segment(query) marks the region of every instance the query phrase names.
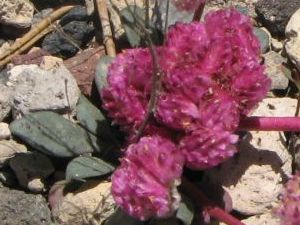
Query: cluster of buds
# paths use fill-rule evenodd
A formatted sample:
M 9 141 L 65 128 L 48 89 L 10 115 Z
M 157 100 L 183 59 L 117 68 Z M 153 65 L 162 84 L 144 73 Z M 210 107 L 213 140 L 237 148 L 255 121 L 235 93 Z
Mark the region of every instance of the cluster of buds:
M 300 221 L 300 172 L 299 172 L 293 176 L 286 184 L 285 188 L 282 193 L 281 196 L 281 203 L 279 207 L 276 211 L 276 214 L 280 217 L 282 225 L 299 225 Z
M 217 165 L 233 155 L 237 151 L 234 145 L 238 139 L 234 132 L 239 124 L 240 118 L 248 114 L 265 95 L 269 88 L 271 82 L 264 73 L 264 68 L 260 62 L 260 50 L 259 43 L 252 31 L 252 26 L 248 18 L 232 8 L 209 13 L 205 18 L 204 22 L 195 22 L 187 24 L 178 23 L 169 29 L 165 45 L 156 48 L 160 68 L 163 72 L 161 84 L 162 88 L 158 98 L 154 115 L 149 121 L 139 142 L 129 146 L 119 168 L 112 177 L 113 185 L 113 194 L 116 201 L 123 209 L 131 215 L 143 220 L 153 216 L 166 216 L 175 209 L 177 198 L 169 193 L 174 193 L 174 186 L 180 178 L 183 165 L 193 169 L 206 169 Z M 137 48 L 128 50 L 117 56 L 108 71 L 108 85 L 102 92 L 103 106 L 116 124 L 120 125 L 121 129 L 126 132 L 129 138 L 134 136 L 145 119 L 153 84 L 153 64 L 150 50 Z

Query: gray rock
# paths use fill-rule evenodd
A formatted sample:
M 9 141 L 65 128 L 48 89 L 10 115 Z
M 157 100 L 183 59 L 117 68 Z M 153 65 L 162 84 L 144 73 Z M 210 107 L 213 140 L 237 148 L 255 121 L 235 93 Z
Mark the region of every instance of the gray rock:
M 266 69 L 266 73 L 270 78 L 272 82 L 271 87 L 272 90 L 276 89 L 279 90 L 283 90 L 287 88 L 289 83 L 288 77 L 286 73 L 291 73 L 291 71 L 284 64 L 286 63 L 286 59 L 281 56 L 280 54 L 273 51 L 271 51 L 267 53 L 263 55 L 263 56 L 265 60 Z
M 260 0 L 256 3 L 255 7 L 258 18 L 265 27 L 269 30 L 272 35 L 277 36 L 284 36 L 285 28 L 290 18 L 295 11 L 300 8 L 300 0 Z
M 10 88 L 5 85 L 0 83 L 0 122 L 6 117 L 7 117 L 10 112 L 12 107 L 11 106 L 12 92 Z
M 39 195 L 28 194 L 22 191 L 15 190 L 11 190 L 3 186 L 0 190 L 0 218 L 1 224 L 10 225 L 51 225 L 51 218 L 50 211 L 47 205 L 47 203 L 43 196 Z
M 0 182 L 1 182 L 7 186 L 14 187 L 16 187 L 18 183 L 15 175 L 13 171 L 8 167 L 4 168 L 1 168 L 0 171 Z
M 49 34 L 45 37 L 42 43 L 42 48 L 48 52 L 54 55 L 58 55 L 66 58 L 70 57 L 74 55 L 79 51 L 81 47 L 86 45 L 90 41 L 94 35 L 95 29 L 93 25 L 90 21 L 88 14 L 87 16 L 86 7 L 79 6 L 74 8 L 64 16 L 61 18 L 60 23 L 62 29 Z
M 39 11 L 35 14 L 34 15 L 32 21 L 32 25 L 36 24 L 46 17 L 50 15 L 53 11 L 53 9 L 51 8 L 48 8 L 44 9 L 40 11 Z
M 270 40 L 271 36 L 267 33 L 268 32 L 260 28 L 254 27 L 253 32 L 254 30 L 254 33 L 259 40 L 260 41 L 261 49 L 261 53 L 265 53 L 269 50 L 270 46 Z
M 291 167 L 292 159 L 285 146 L 282 141 L 282 135 L 278 132 L 274 132 L 251 131 L 240 142 L 238 147 L 239 153 L 233 158 L 225 162 L 218 168 L 211 169 L 205 172 L 206 179 L 222 185 L 230 195 L 232 199 L 233 209 L 245 215 L 253 215 L 266 213 L 278 203 L 278 198 L 283 187 L 283 183 L 286 181 L 287 177 L 291 175 L 292 169 Z M 255 116 L 293 116 L 296 108 L 297 100 L 289 98 L 268 98 L 263 100 L 253 114 Z
M 273 51 L 278 52 L 282 50 L 283 48 L 283 43 L 280 41 L 274 38 L 272 38 L 271 42 L 271 46 Z
M 285 48 L 289 58 L 296 66 L 300 71 L 300 50 L 299 52 L 300 46 L 300 9 L 298 9 L 293 15 L 288 23 L 288 24 L 286 28 L 286 35 L 288 39 L 288 40 L 286 43 Z
M 10 129 L 9 128 L 9 124 L 1 122 L 0 123 L 0 141 L 4 139 L 9 139 L 11 135 Z
M 43 183 L 43 179 L 47 177 L 54 172 L 54 168 L 52 162 L 44 155 L 38 152 L 27 152 L 29 153 L 20 154 L 16 155 L 13 159 L 11 159 L 9 163 L 11 168 L 15 173 L 19 183 L 22 187 L 30 190 L 31 191 L 36 193 L 44 191 L 45 188 Z
M 54 111 L 63 114 L 72 112 L 75 108 L 80 95 L 80 91 L 74 78 L 70 72 L 62 65 L 58 65 L 58 67 L 51 70 L 45 70 L 33 65 L 21 65 L 13 68 L 10 72 L 11 76 L 10 77 L 11 82 L 14 83 L 14 93 L 12 105 L 13 109 L 13 117 L 17 118 L 30 112 L 41 111 Z
M 31 25 L 32 17 L 33 19 L 34 8 L 33 4 L 29 1 L 25 0 L 2 0 L 0 3 L 0 24 L 10 25 L 16 27 L 22 28 L 26 27 L 30 27 Z
M 0 168 L 6 166 L 11 158 L 12 158 L 18 153 L 23 153 L 27 152 L 27 150 L 26 146 L 18 143 L 13 140 L 3 140 L 1 141 L 0 142 Z

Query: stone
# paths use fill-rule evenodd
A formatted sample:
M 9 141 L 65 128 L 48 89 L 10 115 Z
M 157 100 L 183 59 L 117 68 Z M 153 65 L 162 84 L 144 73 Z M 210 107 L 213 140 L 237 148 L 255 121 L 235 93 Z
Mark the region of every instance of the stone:
M 271 132 L 251 131 L 246 134 L 240 141 L 238 145 L 239 153 L 232 158 L 221 165 L 217 168 L 210 169 L 205 172 L 204 182 L 208 181 L 222 185 L 232 198 L 233 209 L 244 215 L 253 215 L 266 213 L 276 205 L 284 182 L 286 181 L 287 177 L 291 175 L 292 169 L 292 159 L 285 146 L 282 142 L 282 136 L 279 132 L 269 131 Z M 289 98 L 266 98 L 259 104 L 258 108 L 254 111 L 253 116 L 294 116 L 296 108 L 297 100 Z
M 9 225 L 51 225 L 51 215 L 50 210 L 47 205 L 47 203 L 45 199 L 42 195 L 38 195 L 28 194 L 22 191 L 17 190 L 13 190 L 5 187 L 0 187 L 0 200 L 1 198 L 0 207 L 0 220 L 2 224 Z
M 271 80 L 272 81 L 271 86 L 271 90 L 285 90 L 288 86 L 289 82 L 288 75 L 290 75 L 286 73 L 291 73 L 290 69 L 287 67 L 285 65 L 287 61 L 285 57 L 284 59 L 280 54 L 273 51 L 271 51 L 263 55 L 266 68 L 265 72 Z
M 53 32 L 47 35 L 44 39 L 42 43 L 42 49 L 48 52 L 53 55 L 57 55 L 64 58 L 68 58 L 75 55 L 76 53 L 92 39 L 95 33 L 95 29 L 93 25 L 90 21 L 90 19 L 86 12 L 86 8 L 81 6 L 77 6 L 71 10 L 65 15 L 61 18 L 60 23 L 61 29 Z
M 61 225 L 73 225 L 92 224 L 92 221 L 97 221 L 97 224 L 102 224 L 115 210 L 115 205 L 112 197 L 110 193 L 111 186 L 111 182 L 102 181 L 90 180 L 85 183 L 77 190 L 73 192 L 70 192 L 64 195 L 63 199 L 51 203 L 52 209 L 52 214 L 55 220 Z M 48 196 L 53 198 L 51 190 Z
M 87 15 L 89 15 L 89 16 L 93 14 L 95 10 L 94 1 L 92 0 L 85 0 L 85 4 Z
M 63 64 L 63 60 L 60 58 L 52 56 L 43 56 L 41 60 L 40 67 L 40 68 L 45 70 L 49 70 L 53 69 L 62 64 Z
M 299 71 L 300 69 L 300 50 L 299 52 L 300 46 L 300 9 L 299 9 L 292 15 L 292 16 L 288 23 L 288 24 L 285 31 L 287 39 L 287 41 L 285 45 L 285 49 L 287 53 L 289 58 L 298 69 Z M 299 7 L 297 8 L 300 8 L 300 5 Z
M 249 225 L 281 225 L 280 220 L 276 215 L 272 214 L 272 212 L 267 212 L 269 213 L 266 213 L 249 217 L 249 218 L 242 220 L 243 223 Z
M 1 140 L 0 143 L 0 168 L 5 166 L 8 165 L 9 160 L 14 157 L 17 153 L 26 153 L 27 151 L 27 147 L 24 145 L 20 144 L 13 140 Z
M 14 87 L 14 94 L 12 102 L 12 110 L 14 119 L 30 112 L 43 111 L 53 111 L 62 114 L 71 113 L 75 108 L 80 95 L 80 91 L 74 78 L 70 72 L 62 65 L 58 65 L 54 68 L 50 70 L 44 70 L 36 65 L 22 65 L 14 67 L 10 71 L 10 81 Z
M 53 9 L 51 8 L 47 8 L 39 11 L 35 14 L 34 15 L 32 21 L 32 25 L 34 25 L 38 23 L 43 19 L 50 15 L 53 11 Z
M 32 18 L 33 18 L 34 8 L 33 4 L 30 1 L 26 0 L 2 0 L 0 3 L 0 24 L 9 25 L 20 28 L 26 28 L 31 26 Z
M 300 0 L 260 0 L 256 3 L 255 7 L 258 18 L 265 27 L 269 30 L 273 37 L 274 36 L 280 36 L 280 37 L 284 36 L 285 28 L 290 18 L 296 10 L 300 8 Z
M 274 38 L 271 39 L 271 44 L 272 50 L 276 52 L 280 52 L 283 48 L 283 43 L 280 41 Z
M 26 152 L 28 153 L 20 154 L 16 155 L 13 159 L 10 160 L 9 164 L 11 168 L 15 173 L 19 183 L 22 187 L 36 193 L 42 192 L 45 190 L 45 186 L 42 180 L 46 178 L 54 172 L 54 168 L 52 162 L 44 155 L 38 152 Z
M 8 87 L 5 85 L 0 83 L 0 122 L 3 121 L 4 117 L 5 119 L 11 111 L 12 106 L 11 105 L 11 101 L 13 96 L 12 94 L 12 90 Z
M 269 33 L 265 30 L 260 28 L 254 27 L 253 29 L 254 33 L 259 40 L 260 42 L 261 49 L 261 53 L 265 53 L 269 50 L 270 46 L 270 41 L 271 37 Z
M 16 187 L 18 184 L 17 180 L 14 173 L 9 167 L 4 167 L 6 168 L 1 168 L 0 171 L 0 182 L 4 184 L 6 186 L 12 187 Z
M 1 122 L 0 123 L 0 141 L 4 139 L 9 139 L 11 135 L 10 129 L 9 128 L 9 124 Z

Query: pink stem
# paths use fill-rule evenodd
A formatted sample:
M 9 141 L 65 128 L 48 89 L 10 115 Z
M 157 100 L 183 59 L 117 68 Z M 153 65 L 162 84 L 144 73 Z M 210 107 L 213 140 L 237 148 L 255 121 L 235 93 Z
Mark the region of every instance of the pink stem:
M 291 131 L 295 132 L 300 131 L 300 117 L 258 117 L 255 116 L 251 117 L 246 117 L 241 120 L 240 123 L 238 130 L 247 130 L 252 131 L 250 130 L 263 131 Z
M 203 13 L 206 2 L 205 0 L 204 2 L 200 3 L 200 4 L 196 9 L 194 13 L 193 20 L 194 21 L 200 21 L 201 18 Z
M 200 208 L 201 208 L 210 215 L 210 216 L 215 218 L 222 222 L 223 222 L 229 225 L 245 225 L 245 224 L 222 209 L 215 204 L 210 201 L 201 191 L 200 189 L 188 180 L 187 179 L 183 177 L 182 182 L 182 188 L 185 193 L 192 199 L 193 199 L 198 206 Z

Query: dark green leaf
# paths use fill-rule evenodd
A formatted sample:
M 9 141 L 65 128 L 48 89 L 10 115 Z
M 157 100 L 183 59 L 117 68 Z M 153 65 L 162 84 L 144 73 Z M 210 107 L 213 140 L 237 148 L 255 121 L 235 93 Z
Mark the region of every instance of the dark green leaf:
M 13 135 L 18 137 L 32 147 L 46 154 L 61 157 L 71 157 L 78 156 L 84 153 L 89 153 L 94 151 L 99 152 L 103 152 L 105 144 L 104 142 L 100 142 L 94 135 L 87 133 L 84 129 L 55 113 L 43 111 L 45 112 L 37 112 L 25 115 L 23 118 L 13 121 L 10 125 L 10 129 Z
M 98 90 L 100 93 L 101 91 L 107 84 L 107 74 L 109 65 L 110 65 L 114 58 L 110 56 L 102 56 L 99 60 L 96 66 L 95 82 Z
M 69 180 L 76 180 L 80 179 L 81 180 L 87 178 L 99 176 L 102 176 L 110 173 L 113 172 L 114 168 L 113 166 L 98 158 L 89 156 L 81 156 L 72 160 L 68 165 L 66 171 L 66 179 Z

